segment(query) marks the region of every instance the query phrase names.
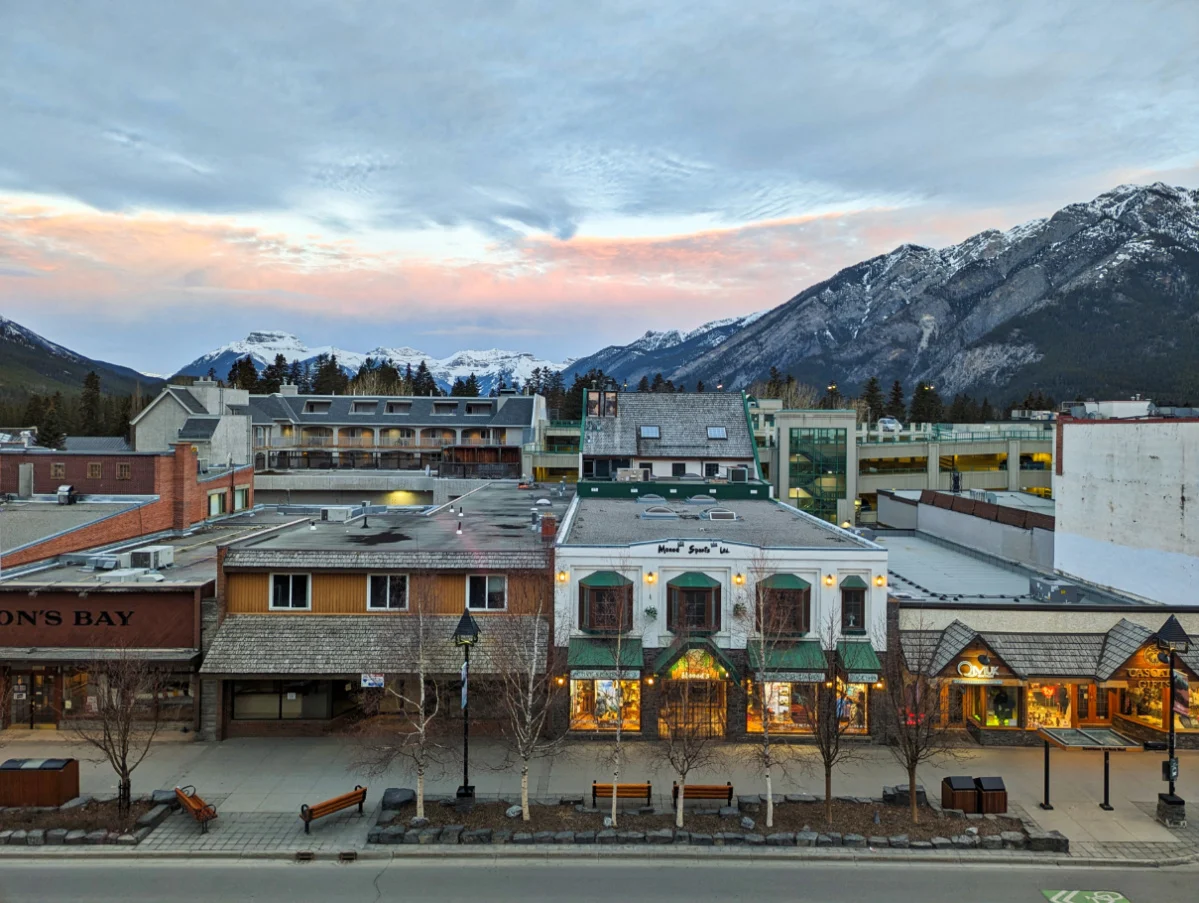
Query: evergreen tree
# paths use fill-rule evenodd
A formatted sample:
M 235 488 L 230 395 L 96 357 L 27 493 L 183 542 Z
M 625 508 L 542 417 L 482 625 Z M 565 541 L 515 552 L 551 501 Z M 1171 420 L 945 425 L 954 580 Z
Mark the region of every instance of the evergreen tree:
M 907 410 L 905 402 L 903 387 L 899 380 L 895 380 L 891 389 L 888 401 L 885 408 L 885 415 L 894 418 L 902 423 L 907 420 Z
M 423 359 L 412 377 L 413 394 L 417 396 L 429 397 L 439 395 L 440 393 L 435 380 Z
M 258 379 L 256 390 L 257 394 L 274 394 L 278 392 L 283 382 L 289 378 L 289 365 L 285 357 L 281 354 L 277 354 L 272 363 L 267 365 Z
M 60 448 L 66 435 L 64 425 L 59 413 L 59 407 L 62 403 L 61 393 L 58 393 L 44 405 L 41 420 L 38 424 L 38 441 L 41 446 L 48 448 Z
M 875 422 L 884 415 L 885 403 L 882 394 L 879 380 L 877 376 L 871 376 L 864 385 L 861 398 L 867 407 L 869 422 Z
M 20 425 L 25 426 L 40 426 L 45 416 L 46 398 L 36 394 L 31 394 L 27 401 Z
M 696 393 L 704 393 L 705 389 L 705 386 L 702 380 L 698 380 L 696 387 Z
M 651 391 L 650 382 L 648 376 L 643 375 L 640 380 L 637 386 L 637 392 L 643 393 L 647 393 Z
M 259 390 L 259 377 L 257 368 L 251 356 L 247 354 L 245 358 L 238 359 L 230 369 L 227 380 L 229 387 L 249 391 L 257 394 Z
M 452 397 L 460 397 L 466 394 L 465 389 L 465 382 L 461 377 L 457 377 L 452 384 L 449 394 Z
M 839 409 L 844 406 L 844 399 L 840 392 L 836 382 L 832 382 L 827 386 L 826 393 L 821 399 L 819 405 L 820 409 L 826 409 L 830 410 Z
M 979 417 L 979 422 L 986 423 L 991 421 L 996 418 L 995 412 L 990 403 L 988 398 L 984 397 L 980 410 Z
M 104 428 L 100 380 L 95 371 L 90 371 L 85 377 L 79 403 L 79 427 L 81 435 L 90 436 L 101 436 Z
M 676 391 L 673 382 L 670 380 L 666 380 L 663 385 L 661 391 L 669 393 L 672 393 Z
M 464 390 L 463 395 L 466 397 L 479 397 L 480 393 L 480 387 L 476 374 L 471 372 L 464 384 Z
M 298 359 L 290 362 L 288 369 L 287 379 L 290 384 L 296 386 L 298 392 L 305 392 L 305 372 L 303 366 Z
M 935 388 L 921 380 L 913 394 L 910 414 L 912 422 L 919 423 L 938 423 L 944 421 L 944 406 Z
M 665 383 L 664 376 L 660 372 L 655 374 L 650 386 L 650 391 L 655 393 L 664 391 Z
M 207 379 L 213 382 L 219 382 L 216 372 L 214 367 L 210 367 L 206 375 Z
M 316 361 L 317 365 L 315 374 L 312 380 L 312 394 L 325 395 L 346 394 L 349 386 L 349 378 L 342 368 L 335 355 L 328 355 L 322 354 L 317 357 Z

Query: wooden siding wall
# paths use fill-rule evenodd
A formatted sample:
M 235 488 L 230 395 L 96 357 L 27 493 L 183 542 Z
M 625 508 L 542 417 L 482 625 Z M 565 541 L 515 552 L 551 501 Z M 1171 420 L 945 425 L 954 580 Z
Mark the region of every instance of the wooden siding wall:
M 367 612 L 367 572 L 331 573 L 314 572 L 311 583 L 311 611 L 291 610 L 276 613 L 301 615 L 392 614 L 402 615 L 406 612 Z M 428 606 L 427 613 L 451 615 L 461 613 L 465 605 L 467 571 L 440 574 L 410 573 L 409 610 L 413 610 L 422 599 Z M 270 577 L 266 572 L 226 572 L 227 611 L 232 614 L 275 614 L 269 609 Z M 552 614 L 552 576 L 545 572 L 508 574 L 508 613 L 535 614 L 540 596 L 544 617 Z

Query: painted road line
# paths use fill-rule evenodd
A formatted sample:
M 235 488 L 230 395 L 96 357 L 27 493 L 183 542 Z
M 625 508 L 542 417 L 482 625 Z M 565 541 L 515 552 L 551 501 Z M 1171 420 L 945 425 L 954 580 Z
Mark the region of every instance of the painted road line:
M 1050 903 L 1131 903 L 1128 899 L 1119 892 L 1098 890 L 1099 891 L 1079 890 L 1042 890 L 1043 894 Z

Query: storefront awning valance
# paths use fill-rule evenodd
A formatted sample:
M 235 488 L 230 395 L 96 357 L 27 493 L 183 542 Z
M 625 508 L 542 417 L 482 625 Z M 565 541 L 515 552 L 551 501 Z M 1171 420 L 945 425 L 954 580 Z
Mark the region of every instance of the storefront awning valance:
M 617 642 L 613 639 L 576 637 L 570 639 L 568 651 L 567 666 L 569 670 L 617 669 Z M 626 638 L 619 642 L 619 665 L 621 671 L 640 672 L 643 666 L 643 651 L 641 639 Z
M 580 584 L 589 588 L 612 588 L 628 586 L 632 584 L 631 580 L 614 571 L 596 571 L 579 580 Z
M 858 575 L 849 575 L 840 584 L 841 589 L 868 589 L 869 587 L 863 578 Z
M 881 663 L 875 651 L 869 642 L 841 640 L 838 644 L 838 654 L 845 670 L 848 674 L 851 682 L 870 682 L 877 681 L 882 668 Z
M 747 651 L 750 666 L 756 672 L 763 672 L 764 679 L 770 680 L 772 672 L 794 672 L 798 671 L 824 674 L 826 667 L 826 656 L 818 641 L 802 641 L 784 645 L 777 645 L 766 650 L 764 669 L 762 665 L 762 649 L 752 639 Z
M 156 664 L 190 664 L 200 657 L 200 649 L 138 649 L 71 647 L 0 647 L 0 662 L 14 663 L 61 662 L 73 663 L 85 668 L 88 662 L 117 660 L 122 656 L 139 659 Z
M 811 588 L 810 584 L 794 574 L 785 573 L 771 574 L 758 584 L 764 588 L 778 590 L 807 590 Z
M 669 580 L 668 585 L 673 587 L 691 589 L 703 589 L 720 587 L 719 581 L 705 574 L 698 572 L 687 572 Z
M 658 675 L 666 675 L 677 662 L 693 649 L 709 654 L 730 680 L 740 681 L 739 673 L 725 652 L 709 637 L 692 637 L 676 641 L 660 653 L 653 665 L 653 672 Z

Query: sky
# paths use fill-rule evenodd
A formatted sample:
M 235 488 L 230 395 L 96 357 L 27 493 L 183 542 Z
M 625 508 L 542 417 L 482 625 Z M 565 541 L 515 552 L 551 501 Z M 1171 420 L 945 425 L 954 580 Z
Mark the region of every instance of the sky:
M 437 358 L 465 348 L 523 350 L 556 361 L 631 341 L 647 329 L 681 328 L 772 307 L 842 268 L 908 242 L 941 247 L 988 228 L 1007 228 L 1130 181 L 1199 187 L 1199 2 L 841 0 L 837 2 L 538 2 L 467 0 L 357 2 L 124 0 L 110 4 L 64 2 L 0 4 L 0 314 L 86 355 L 164 375 L 255 328 L 290 331 L 311 345 L 416 347 Z

